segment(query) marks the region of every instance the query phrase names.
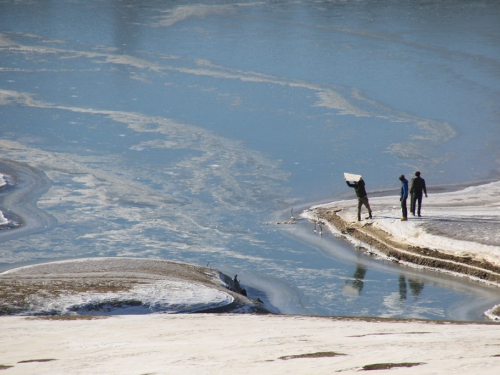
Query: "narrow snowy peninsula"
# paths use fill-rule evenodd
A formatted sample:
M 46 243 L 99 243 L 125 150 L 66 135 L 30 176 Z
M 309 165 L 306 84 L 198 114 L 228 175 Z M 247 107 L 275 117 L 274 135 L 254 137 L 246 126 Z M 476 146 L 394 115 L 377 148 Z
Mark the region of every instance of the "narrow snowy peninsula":
M 469 187 L 459 191 L 431 194 L 422 201 L 422 217 L 410 216 L 408 221 L 401 221 L 401 210 L 398 196 L 390 196 L 370 198 L 370 203 L 373 213 L 373 220 L 362 215 L 362 221 L 357 221 L 357 200 L 344 200 L 316 206 L 304 212 L 302 216 L 327 226 L 335 235 L 343 237 L 365 252 L 413 267 L 423 267 L 467 277 L 478 281 L 500 286 L 500 182 L 493 182 L 484 185 Z

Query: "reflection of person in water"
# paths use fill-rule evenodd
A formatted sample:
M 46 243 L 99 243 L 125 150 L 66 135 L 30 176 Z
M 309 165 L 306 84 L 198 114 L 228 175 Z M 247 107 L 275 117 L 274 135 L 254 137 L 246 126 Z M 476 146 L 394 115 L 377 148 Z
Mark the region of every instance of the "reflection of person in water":
M 363 280 L 367 271 L 366 268 L 358 264 L 351 280 L 346 280 L 345 283 L 344 290 L 346 286 L 347 287 L 351 287 L 355 290 L 358 295 L 360 295 L 364 285 L 364 281 Z
M 408 282 L 410 290 L 412 294 L 416 299 L 424 289 L 424 283 L 416 281 L 412 279 L 408 279 Z
M 408 283 L 410 290 L 411 293 L 414 298 L 417 298 L 423 290 L 424 288 L 424 283 L 411 279 L 408 279 Z M 403 301 L 407 299 L 407 285 L 405 277 L 401 274 L 399 277 L 399 289 L 400 301 Z
M 407 296 L 407 288 L 405 276 L 401 275 L 399 277 L 399 291 L 400 301 L 406 300 Z

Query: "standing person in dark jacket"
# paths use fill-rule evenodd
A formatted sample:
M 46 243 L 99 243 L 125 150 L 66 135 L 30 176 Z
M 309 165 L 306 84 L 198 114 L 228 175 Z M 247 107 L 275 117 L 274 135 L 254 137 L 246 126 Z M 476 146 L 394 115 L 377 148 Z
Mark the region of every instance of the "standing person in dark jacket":
M 372 219 L 372 211 L 370 207 L 369 202 L 365 188 L 365 184 L 364 180 L 360 177 L 359 181 L 355 181 L 353 185 L 348 181 L 346 180 L 347 185 L 354 188 L 357 196 L 358 198 L 358 209 L 357 211 L 358 221 L 361 221 L 361 210 L 363 203 L 367 209 L 369 213 L 369 218 Z
M 407 207 L 408 187 L 408 181 L 403 174 L 398 178 L 401 182 L 401 188 L 400 199 L 402 212 L 402 216 L 401 220 L 406 222 L 407 218 Z
M 411 205 L 410 210 L 413 216 L 415 215 L 415 207 L 418 202 L 418 207 L 417 211 L 419 218 L 421 215 L 421 206 L 423 194 L 424 193 L 427 199 L 427 194 L 425 180 L 420 177 L 420 172 L 418 171 L 414 173 L 416 177 L 412 178 L 411 183 L 410 189 L 411 199 Z

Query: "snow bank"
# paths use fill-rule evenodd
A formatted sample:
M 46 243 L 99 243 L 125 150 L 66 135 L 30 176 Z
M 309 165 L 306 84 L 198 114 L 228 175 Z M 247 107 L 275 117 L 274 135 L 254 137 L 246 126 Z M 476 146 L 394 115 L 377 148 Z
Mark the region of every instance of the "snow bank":
M 496 324 L 462 323 L 409 320 L 398 320 L 269 315 L 215 314 L 153 314 L 118 316 L 88 320 L 59 317 L 51 320 L 38 318 L 0 317 L 0 332 L 6 332 L 0 338 L 1 365 L 8 367 L 6 374 L 64 375 L 69 374 L 262 374 L 358 374 L 378 365 L 387 370 L 376 371 L 377 374 L 442 374 L 467 375 L 471 374 L 498 375 L 500 350 L 499 346 L 500 326 Z

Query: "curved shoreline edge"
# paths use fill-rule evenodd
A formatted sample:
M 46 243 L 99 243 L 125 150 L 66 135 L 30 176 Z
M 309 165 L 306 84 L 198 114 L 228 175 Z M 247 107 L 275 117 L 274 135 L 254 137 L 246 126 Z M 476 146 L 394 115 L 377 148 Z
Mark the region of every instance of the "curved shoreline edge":
M 8 177 L 8 184 L 1 189 L 7 192 L 0 197 L 0 210 L 5 214 L 16 219 L 21 224 L 13 228 L 0 230 L 0 237 L 3 241 L 14 238 L 24 236 L 49 230 L 57 225 L 57 219 L 48 213 L 38 208 L 37 203 L 38 199 L 50 189 L 52 182 L 43 172 L 28 165 L 4 159 L 0 159 L 0 172 Z

